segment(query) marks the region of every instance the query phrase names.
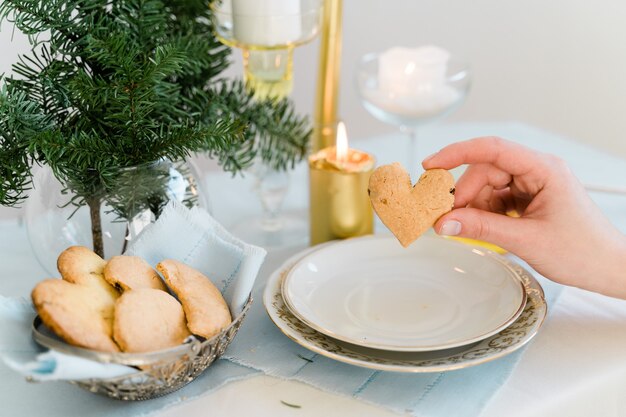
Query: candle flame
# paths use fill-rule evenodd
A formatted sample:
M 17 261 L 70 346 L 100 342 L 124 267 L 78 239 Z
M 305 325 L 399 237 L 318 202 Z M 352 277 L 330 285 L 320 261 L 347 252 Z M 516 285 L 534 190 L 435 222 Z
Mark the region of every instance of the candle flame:
M 336 159 L 339 161 L 345 161 L 347 157 L 348 151 L 348 140 L 345 125 L 343 122 L 339 122 L 337 127 L 336 146 Z

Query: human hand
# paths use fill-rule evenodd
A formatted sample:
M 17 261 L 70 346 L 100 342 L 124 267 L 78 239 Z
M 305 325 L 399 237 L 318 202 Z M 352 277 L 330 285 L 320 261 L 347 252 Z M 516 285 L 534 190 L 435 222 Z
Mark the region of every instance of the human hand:
M 626 237 L 613 226 L 589 197 L 584 188 L 561 159 L 549 154 L 544 154 L 505 140 L 493 137 L 483 137 L 449 145 L 422 162 L 424 169 L 440 168 L 451 169 L 464 164 L 470 165 L 456 183 L 454 210 L 440 218 L 435 225 L 436 233 L 483 240 L 498 245 L 523 259 L 541 274 L 557 282 L 626 299 Z M 519 217 L 509 217 L 506 213 L 516 211 Z

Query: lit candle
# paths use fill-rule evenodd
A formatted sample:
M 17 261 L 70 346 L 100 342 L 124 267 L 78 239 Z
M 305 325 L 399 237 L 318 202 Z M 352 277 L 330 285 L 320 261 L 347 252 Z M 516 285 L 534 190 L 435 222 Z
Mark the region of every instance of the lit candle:
M 416 48 L 410 48 L 394 47 L 381 54 L 379 58 L 378 77 L 379 81 L 378 88 L 370 91 L 367 98 L 383 110 L 396 114 L 416 119 L 431 117 L 445 110 L 460 99 L 461 93 L 447 83 L 446 75 L 450 54 L 445 50 L 435 46 L 424 46 Z
M 301 11 L 300 0 L 232 0 L 233 30 L 234 36 L 238 43 L 249 46 L 272 46 L 287 45 L 299 39 L 302 33 Z
M 336 141 L 335 146 L 324 148 L 309 157 L 310 177 L 310 224 L 311 244 L 313 245 L 332 240 L 365 235 L 373 233 L 373 214 L 367 192 L 369 179 L 375 164 L 375 160 L 373 156 L 365 152 L 349 148 L 347 136 L 343 123 L 338 123 Z

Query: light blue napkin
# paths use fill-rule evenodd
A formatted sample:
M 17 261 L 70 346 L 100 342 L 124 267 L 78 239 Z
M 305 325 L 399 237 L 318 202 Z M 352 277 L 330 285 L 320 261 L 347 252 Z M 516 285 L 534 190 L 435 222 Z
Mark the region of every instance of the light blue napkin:
M 240 331 L 237 342 L 225 354 L 224 359 L 280 378 L 297 380 L 325 390 L 379 405 L 398 412 L 418 416 L 438 417 L 477 416 L 489 400 L 506 381 L 523 353 L 523 349 L 503 358 L 474 367 L 443 373 L 415 374 L 403 374 L 368 369 L 341 363 L 314 353 L 293 342 L 280 332 L 268 317 L 261 303 L 256 303 L 250 312 L 245 324 Z M 562 287 L 538 276 L 545 292 L 548 304 L 554 303 Z M 254 293 L 256 300 L 261 299 L 263 287 L 258 287 Z M 261 275 L 265 277 L 272 271 L 263 271 Z M 530 270 L 522 261 L 514 259 Z
M 100 377 L 113 377 L 136 372 L 133 368 L 118 365 L 104 364 L 67 355 L 54 351 L 45 351 L 32 340 L 31 331 L 31 326 L 36 313 L 33 308 L 31 302 L 23 299 L 0 296 L 0 357 L 8 367 L 25 376 L 30 376 L 39 381 L 49 381 L 88 378 L 96 375 Z
M 382 406 L 402 413 L 425 417 L 477 416 L 490 399 L 506 381 L 523 354 L 523 349 L 511 355 L 476 367 L 444 373 L 422 374 L 404 374 L 376 371 L 337 362 L 313 353 L 293 342 L 280 332 L 269 318 L 263 306 L 262 297 L 266 279 L 282 262 L 298 250 L 294 249 L 287 252 L 274 252 L 269 254 L 252 291 L 255 301 L 237 336 L 222 358 L 214 363 L 207 371 L 192 383 L 180 390 L 167 396 L 148 401 L 128 403 L 97 396 L 63 383 L 30 384 L 25 382 L 23 376 L 10 370 L 0 363 L 0 401 L 10 417 L 38 415 L 45 408 L 47 417 L 74 415 L 76 409 L 89 410 L 89 415 L 94 417 L 107 416 L 133 417 L 146 416 L 163 409 L 214 390 L 229 382 L 263 373 L 286 379 L 298 380 L 325 390 Z M 8 298 L 0 298 L 0 351 L 33 350 L 33 344 L 30 338 L 30 325 L 34 313 L 27 303 Z M 150 243 L 156 240 L 168 239 L 174 250 L 180 245 L 189 248 L 208 244 L 208 237 L 197 227 L 177 227 L 176 231 L 165 227 L 166 237 L 159 233 L 141 235 L 147 248 L 143 255 L 159 258 L 158 247 Z M 546 293 L 549 305 L 553 304 L 560 291 L 560 287 L 538 276 Z M 184 251 L 191 262 L 202 262 L 203 258 Z M 227 279 L 223 279 L 218 282 L 230 289 Z M 224 241 L 235 244 L 237 240 L 230 240 L 227 236 Z M 2 321 L 3 317 L 11 317 L 10 321 Z M 176 214 L 172 218 L 184 219 Z
M 91 361 L 72 358 L 67 363 L 57 363 L 58 358 L 63 361 L 63 355 L 55 352 L 51 360 L 27 361 L 37 355 L 46 355 L 39 346 L 34 343 L 31 336 L 31 326 L 35 313 L 29 300 L 21 298 L 0 296 L 0 355 L 5 361 L 0 361 L 0 400 L 2 417 L 22 417 L 41 416 L 45 409 L 45 417 L 64 417 L 77 415 L 77 412 L 94 417 L 140 417 L 149 415 L 191 398 L 194 398 L 218 388 L 227 382 L 251 376 L 259 372 L 223 361 L 218 361 L 211 365 L 210 372 L 206 372 L 193 382 L 175 393 L 148 401 L 126 402 L 91 394 L 83 390 L 66 383 L 28 383 L 19 371 L 32 375 L 43 381 L 62 379 L 70 373 L 90 372 L 94 371 L 107 374 L 118 372 L 117 366 L 106 365 L 106 370 L 93 368 L 101 365 Z M 14 367 L 37 366 L 37 369 L 11 369 L 6 365 L 7 359 Z
M 239 314 L 250 295 L 255 281 L 266 254 L 265 249 L 244 243 L 230 234 L 203 209 L 189 209 L 174 200 L 165 207 L 159 219 L 144 230 L 131 244 L 127 253 L 140 256 L 153 266 L 165 259 L 177 259 L 204 273 L 222 292 L 234 317 Z M 0 342 L 0 358 L 12 369 L 39 382 L 48 381 L 114 377 L 137 372 L 133 367 L 105 364 L 63 354 L 53 350 L 42 353 L 40 348 L 33 343 L 30 336 L 31 323 L 35 315 L 29 301 L 1 297 L 0 305 L 0 338 L 7 342 Z
M 180 261 L 206 274 L 221 291 L 231 309 L 231 313 L 234 317 L 241 311 L 252 290 L 257 275 L 266 255 L 266 251 L 262 248 L 245 243 L 231 234 L 205 210 L 195 207 L 190 209 L 173 200 L 163 210 L 158 220 L 149 226 L 130 244 L 126 254 L 140 256 L 153 266 L 162 260 L 170 258 Z

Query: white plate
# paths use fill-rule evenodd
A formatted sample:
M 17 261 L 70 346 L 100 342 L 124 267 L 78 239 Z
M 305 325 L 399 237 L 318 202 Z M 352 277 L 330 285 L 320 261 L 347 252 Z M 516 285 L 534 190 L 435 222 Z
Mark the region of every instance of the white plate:
M 452 349 L 427 352 L 397 352 L 373 349 L 347 343 L 334 339 L 311 328 L 294 316 L 284 303 L 281 291 L 281 285 L 291 268 L 298 260 L 312 250 L 308 249 L 290 259 L 270 276 L 263 297 L 264 305 L 271 319 L 286 336 L 307 349 L 319 354 L 341 362 L 372 369 L 387 371 L 410 373 L 442 372 L 474 366 L 503 357 L 519 349 L 531 340 L 539 330 L 547 314 L 547 306 L 542 288 L 530 273 L 517 264 L 489 251 L 486 256 L 493 257 L 507 267 L 524 283 L 528 300 L 521 316 L 504 330 L 476 343 Z
M 497 333 L 515 321 L 524 309 L 526 298 L 524 287 L 516 275 L 498 260 L 481 250 L 450 240 L 432 236 L 424 236 L 407 248 L 403 248 L 393 236 L 369 236 L 329 244 L 303 257 L 291 270 L 283 282 L 282 292 L 285 303 L 296 316 L 313 329 L 339 340 L 370 348 L 410 352 L 448 349 L 473 343 Z

